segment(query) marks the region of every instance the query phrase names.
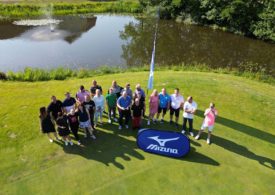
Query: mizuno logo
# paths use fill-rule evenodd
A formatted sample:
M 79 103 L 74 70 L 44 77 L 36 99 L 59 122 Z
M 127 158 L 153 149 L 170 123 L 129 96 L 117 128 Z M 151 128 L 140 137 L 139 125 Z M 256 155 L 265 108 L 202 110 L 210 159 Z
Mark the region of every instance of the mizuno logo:
M 159 145 L 163 147 L 165 146 L 166 142 L 178 140 L 179 138 L 179 137 L 167 139 L 159 139 L 159 136 L 156 136 L 152 137 L 148 137 L 148 138 L 156 141 L 156 143 L 157 141 Z

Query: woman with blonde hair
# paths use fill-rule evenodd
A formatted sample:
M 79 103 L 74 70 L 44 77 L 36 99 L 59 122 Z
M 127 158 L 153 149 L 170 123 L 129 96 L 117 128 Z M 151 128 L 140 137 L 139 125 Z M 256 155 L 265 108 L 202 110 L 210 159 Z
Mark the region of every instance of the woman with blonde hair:
M 156 120 L 154 117 L 157 112 L 158 112 L 159 100 L 158 91 L 155 89 L 154 89 L 149 99 L 149 116 L 147 125 L 150 125 L 150 121 L 151 119 L 154 123 Z

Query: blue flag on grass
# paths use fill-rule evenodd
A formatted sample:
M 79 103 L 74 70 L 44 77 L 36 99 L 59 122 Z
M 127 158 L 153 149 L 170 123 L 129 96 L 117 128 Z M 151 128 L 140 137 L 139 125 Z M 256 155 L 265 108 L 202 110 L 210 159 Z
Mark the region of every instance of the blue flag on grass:
M 157 23 L 155 32 L 154 41 L 152 55 L 150 67 L 150 72 L 149 76 L 147 89 L 150 90 L 154 89 L 153 88 L 153 84 L 154 72 L 155 60 L 155 56 L 156 40 L 158 27 L 158 23 Z

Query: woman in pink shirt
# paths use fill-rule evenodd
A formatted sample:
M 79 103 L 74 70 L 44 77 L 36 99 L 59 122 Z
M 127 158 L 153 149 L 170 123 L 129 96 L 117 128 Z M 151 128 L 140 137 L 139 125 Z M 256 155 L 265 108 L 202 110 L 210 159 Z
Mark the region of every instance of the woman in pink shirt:
M 155 115 L 158 111 L 159 98 L 158 93 L 156 89 L 154 89 L 150 97 L 149 102 L 149 116 L 147 125 L 150 125 L 150 121 L 151 119 L 154 123 L 155 121 L 154 117 Z
M 206 109 L 204 114 L 205 118 L 202 124 L 201 129 L 198 134 L 195 138 L 197 140 L 199 139 L 202 132 L 207 128 L 208 128 L 208 133 L 207 144 L 210 144 L 210 140 L 212 131 L 214 127 L 215 119 L 218 113 L 216 109 L 215 110 L 215 105 L 214 103 L 210 103 L 210 107 Z

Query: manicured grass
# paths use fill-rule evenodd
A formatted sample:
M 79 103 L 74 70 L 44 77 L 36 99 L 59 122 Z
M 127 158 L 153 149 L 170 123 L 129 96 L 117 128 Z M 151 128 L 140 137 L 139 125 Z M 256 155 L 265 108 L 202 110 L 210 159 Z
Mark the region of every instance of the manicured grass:
M 167 88 L 169 93 L 173 92 L 173 87 L 179 87 L 185 98 L 190 94 L 198 104 L 199 110 L 194 120 L 195 129 L 199 128 L 203 119 L 202 114 L 203 110 L 208 107 L 209 102 L 214 101 L 219 112 L 219 116 L 214 131 L 213 142 L 210 146 L 206 144 L 205 133 L 202 139 L 197 141 L 191 138 L 191 145 L 192 149 L 189 155 L 181 159 L 174 159 L 146 153 L 137 148 L 135 141 L 136 131 L 127 130 L 117 131 L 117 124 L 109 125 L 105 117 L 103 126 L 99 126 L 96 141 L 86 140 L 81 136 L 84 146 L 65 146 L 60 142 L 50 143 L 46 137 L 39 132 L 38 108 L 49 103 L 51 95 L 55 94 L 58 98 L 62 99 L 66 91 L 76 92 L 79 86 L 83 83 L 87 89 L 95 78 L 106 91 L 114 78 L 121 86 L 130 81 L 132 88 L 138 82 L 145 88 L 148 76 L 147 72 L 122 73 L 110 75 L 95 76 L 91 78 L 29 83 L 25 82 L 0 82 L 0 176 L 0 194 L 163 194 L 270 194 L 274 193 L 275 165 L 275 122 L 275 86 L 229 75 L 210 73 L 171 71 L 160 71 L 155 73 L 155 87 L 159 90 L 163 87 Z M 151 127 L 158 129 L 167 129 L 180 131 L 166 123 L 162 125 L 155 125 Z

